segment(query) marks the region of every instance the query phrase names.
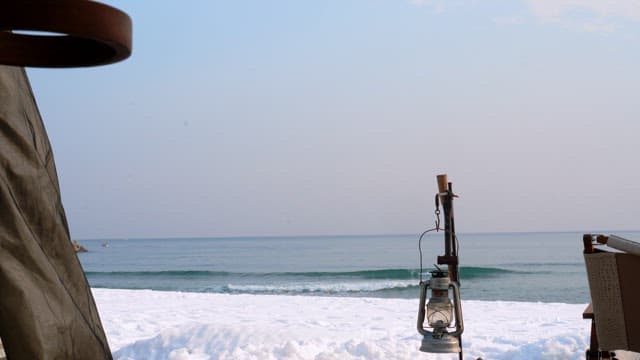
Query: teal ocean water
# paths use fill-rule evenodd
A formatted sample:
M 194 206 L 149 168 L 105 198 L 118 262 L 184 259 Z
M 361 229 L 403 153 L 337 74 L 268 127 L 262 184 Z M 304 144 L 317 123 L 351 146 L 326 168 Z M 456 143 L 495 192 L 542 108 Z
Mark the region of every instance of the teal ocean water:
M 132 239 L 79 240 L 90 252 L 78 254 L 92 288 L 147 289 L 194 292 L 346 296 L 400 298 L 414 298 L 418 297 L 419 268 L 418 235 L 383 235 L 375 236 L 261 237 L 226 238 Z M 552 233 L 458 234 L 461 271 L 461 297 L 468 300 L 493 300 L 586 303 L 590 300 L 582 252 L 582 233 Z M 432 269 L 437 255 L 443 255 L 442 233 L 428 234 L 423 240 L 424 275 Z M 640 233 L 616 233 L 634 240 L 640 238 Z

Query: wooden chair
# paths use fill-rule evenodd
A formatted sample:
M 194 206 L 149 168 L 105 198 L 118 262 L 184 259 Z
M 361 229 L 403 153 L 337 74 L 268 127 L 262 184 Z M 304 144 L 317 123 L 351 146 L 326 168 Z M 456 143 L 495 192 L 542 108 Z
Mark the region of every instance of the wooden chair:
M 632 352 L 640 353 L 640 256 L 594 245 L 607 242 L 590 234 L 584 234 L 583 239 L 585 260 L 591 297 L 591 304 L 584 310 L 583 319 L 591 319 L 591 332 L 590 347 L 586 353 L 587 360 L 637 358 Z

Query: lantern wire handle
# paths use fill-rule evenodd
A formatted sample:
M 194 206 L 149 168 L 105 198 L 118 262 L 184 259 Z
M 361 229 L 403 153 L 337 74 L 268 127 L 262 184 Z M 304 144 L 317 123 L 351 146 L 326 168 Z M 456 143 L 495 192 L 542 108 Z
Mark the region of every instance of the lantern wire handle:
M 435 217 L 435 227 L 424 231 L 420 235 L 418 243 L 419 257 L 419 263 L 420 267 L 419 274 L 420 284 L 424 283 L 423 282 L 423 260 L 422 241 L 423 237 L 428 233 L 433 231 L 437 231 L 441 230 L 440 225 L 440 217 L 439 200 L 439 196 L 437 193 L 435 196 L 435 209 L 434 213 Z

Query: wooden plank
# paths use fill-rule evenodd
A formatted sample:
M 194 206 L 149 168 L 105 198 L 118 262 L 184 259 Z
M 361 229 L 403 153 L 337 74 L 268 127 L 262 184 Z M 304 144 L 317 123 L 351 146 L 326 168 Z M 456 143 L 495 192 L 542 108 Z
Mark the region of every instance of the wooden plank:
M 583 319 L 594 319 L 593 308 L 591 302 L 585 309 L 583 313 Z

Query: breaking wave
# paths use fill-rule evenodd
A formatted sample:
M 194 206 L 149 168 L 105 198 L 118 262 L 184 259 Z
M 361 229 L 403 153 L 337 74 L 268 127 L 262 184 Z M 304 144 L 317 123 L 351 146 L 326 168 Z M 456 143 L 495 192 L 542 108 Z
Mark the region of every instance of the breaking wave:
M 197 270 L 175 271 L 128 271 L 100 272 L 90 271 L 85 273 L 89 277 L 105 277 L 138 278 L 142 277 L 155 278 L 273 278 L 311 278 L 315 279 L 332 278 L 336 279 L 340 278 L 359 279 L 388 279 L 405 280 L 418 279 L 420 274 L 419 269 L 378 269 L 374 270 L 369 270 L 338 272 L 276 272 L 258 273 L 244 272 L 240 273 L 220 271 L 201 271 Z M 499 268 L 481 267 L 461 267 L 460 274 L 462 279 L 470 279 L 480 277 L 508 275 L 511 274 L 522 274 L 527 272 L 503 269 Z M 423 275 L 428 276 L 428 271 L 424 270 Z

